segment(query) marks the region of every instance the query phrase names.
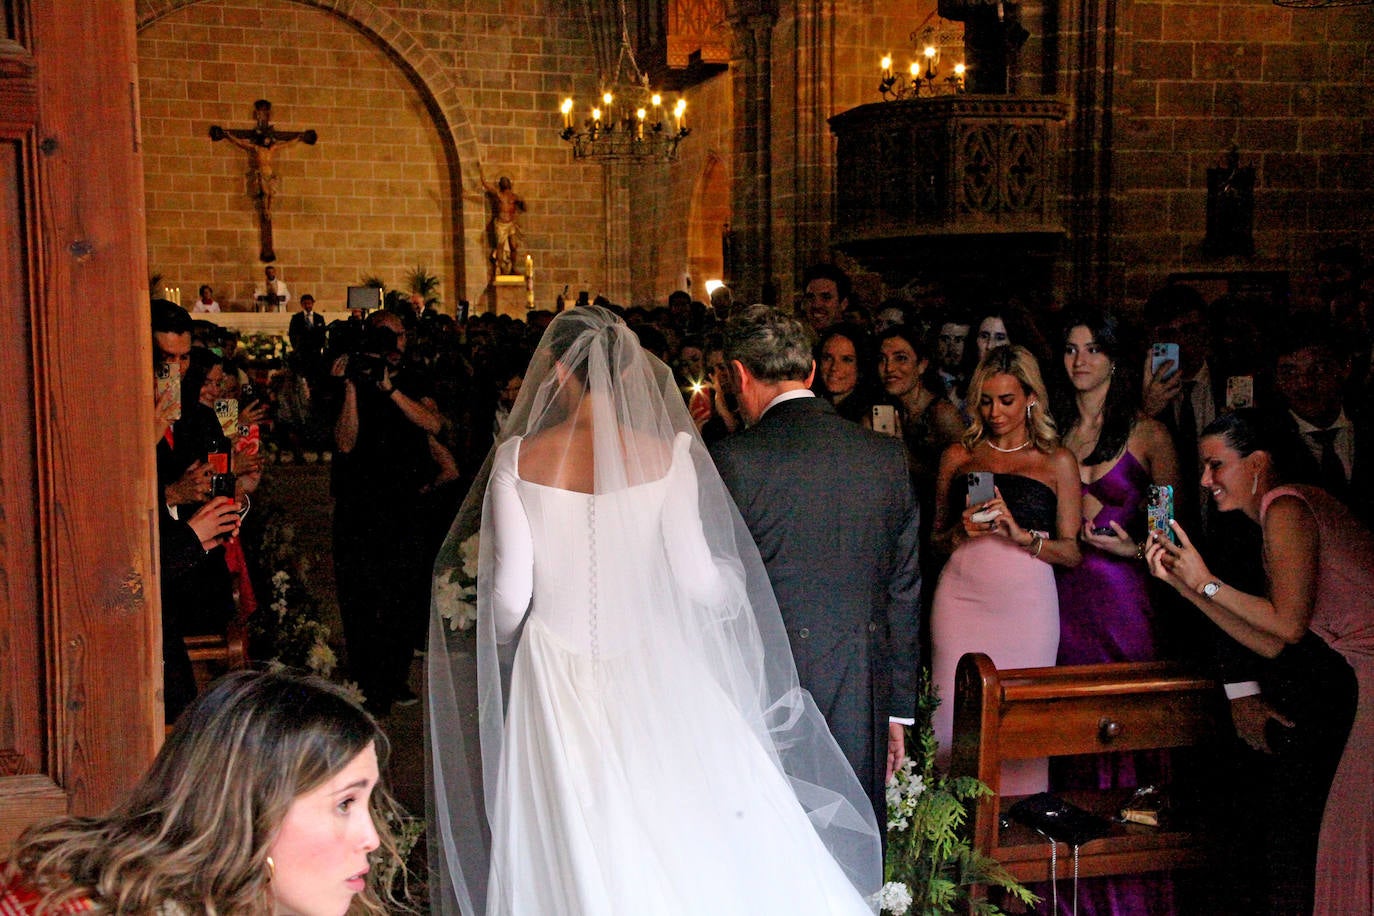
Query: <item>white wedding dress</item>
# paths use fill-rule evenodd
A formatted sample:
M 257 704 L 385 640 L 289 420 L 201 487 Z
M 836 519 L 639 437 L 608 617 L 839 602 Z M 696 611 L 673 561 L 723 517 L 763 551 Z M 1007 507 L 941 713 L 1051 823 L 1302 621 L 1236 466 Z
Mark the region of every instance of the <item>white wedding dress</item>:
M 690 435 L 677 433 L 667 476 L 596 495 L 539 485 L 519 477 L 520 437 L 509 439 L 494 453 L 482 537 L 495 539 L 491 610 L 499 643 L 519 638 L 511 671 L 493 805 L 489 802 L 491 857 L 484 913 L 529 916 L 643 914 L 869 914 L 873 912 L 819 837 L 802 803 L 816 787 L 785 774 L 767 734 L 766 709 L 753 722 L 740 703 L 757 685 L 722 683 L 700 659 L 751 651 L 723 616 L 710 626 L 709 614 L 731 615 L 729 596 L 741 590 L 739 566 L 713 555 L 701 528 Z M 708 611 L 707 624 L 691 613 L 676 621 L 654 611 L 666 598 Z

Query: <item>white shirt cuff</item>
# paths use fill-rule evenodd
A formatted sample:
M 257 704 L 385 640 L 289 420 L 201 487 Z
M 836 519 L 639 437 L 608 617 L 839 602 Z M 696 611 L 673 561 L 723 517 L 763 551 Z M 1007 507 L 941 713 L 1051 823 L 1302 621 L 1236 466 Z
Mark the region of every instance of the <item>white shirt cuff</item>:
M 1228 700 L 1234 700 L 1259 694 L 1261 690 L 1259 683 L 1256 681 L 1246 681 L 1244 682 L 1227 683 L 1223 685 Z
M 901 717 L 895 716 L 889 716 L 889 724 L 900 724 L 906 726 L 914 726 L 915 722 L 914 718 Z

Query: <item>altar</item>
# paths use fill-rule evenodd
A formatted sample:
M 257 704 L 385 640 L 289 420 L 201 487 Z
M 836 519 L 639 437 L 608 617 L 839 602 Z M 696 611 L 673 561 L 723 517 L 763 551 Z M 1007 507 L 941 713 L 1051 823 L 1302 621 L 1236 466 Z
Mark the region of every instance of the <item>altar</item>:
M 226 311 L 202 313 L 192 313 L 192 319 L 207 320 L 226 328 L 238 331 L 243 336 L 256 335 L 287 336 L 291 317 L 300 311 L 296 309 L 291 311 L 273 312 Z M 348 320 L 350 313 L 346 310 L 324 311 L 317 308 L 315 312 L 323 317 L 326 326 L 338 320 Z

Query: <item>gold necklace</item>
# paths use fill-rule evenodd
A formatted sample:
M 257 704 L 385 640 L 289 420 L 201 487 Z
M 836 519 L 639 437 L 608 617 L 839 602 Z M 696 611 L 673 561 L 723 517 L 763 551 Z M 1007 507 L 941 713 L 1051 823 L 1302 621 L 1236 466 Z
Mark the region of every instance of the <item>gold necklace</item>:
M 1004 448 L 996 445 L 989 440 L 985 440 L 987 445 L 996 451 L 1003 453 L 1013 453 L 1024 449 L 1031 445 L 1031 440 L 1028 439 L 1020 445 L 1009 448 Z

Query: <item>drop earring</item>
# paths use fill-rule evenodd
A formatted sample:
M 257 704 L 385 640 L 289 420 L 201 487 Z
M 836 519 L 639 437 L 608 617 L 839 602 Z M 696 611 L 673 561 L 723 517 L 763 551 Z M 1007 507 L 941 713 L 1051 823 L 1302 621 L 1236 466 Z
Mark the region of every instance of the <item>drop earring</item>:
M 1252 483 L 1251 494 L 1256 496 L 1258 485 L 1258 475 L 1255 471 L 1252 476 Z
M 268 883 L 271 883 L 275 875 L 275 864 L 273 858 L 270 856 L 266 856 L 266 864 L 268 872 Z
M 1035 402 L 1028 402 L 1026 409 L 1026 418 L 1029 423 L 1032 419 L 1032 408 L 1035 406 Z

